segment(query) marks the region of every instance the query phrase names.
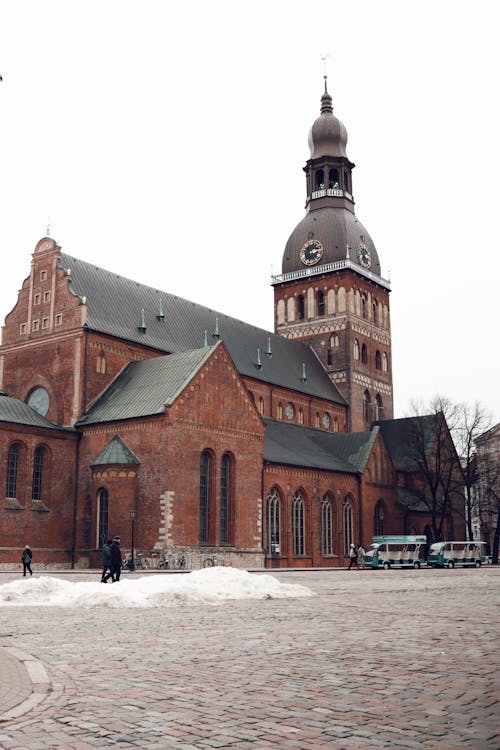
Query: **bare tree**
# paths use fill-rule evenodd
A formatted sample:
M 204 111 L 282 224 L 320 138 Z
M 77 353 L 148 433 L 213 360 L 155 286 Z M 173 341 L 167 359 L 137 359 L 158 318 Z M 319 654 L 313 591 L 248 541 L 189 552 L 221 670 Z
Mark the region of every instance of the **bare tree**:
M 408 423 L 407 447 L 412 490 L 419 498 L 430 514 L 433 542 L 445 538 L 445 522 L 447 534 L 454 536 L 454 514 L 464 517 L 464 481 L 459 458 L 452 437 L 452 432 L 458 424 L 459 408 L 443 396 L 436 396 L 427 407 L 417 402 L 411 403 L 412 414 Z

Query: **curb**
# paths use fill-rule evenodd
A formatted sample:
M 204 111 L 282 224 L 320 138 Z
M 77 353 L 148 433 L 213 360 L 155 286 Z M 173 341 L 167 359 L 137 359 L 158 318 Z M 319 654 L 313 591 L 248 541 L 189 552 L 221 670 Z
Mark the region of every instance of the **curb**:
M 31 655 L 15 647 L 0 647 L 0 664 L 2 661 L 2 656 L 5 654 L 18 661 L 18 676 L 20 682 L 25 681 L 25 675 L 20 665 L 24 666 L 31 687 L 29 695 L 20 702 L 0 715 L 0 722 L 6 722 L 21 717 L 45 699 L 50 691 L 51 687 L 50 679 L 42 662 L 35 658 Z

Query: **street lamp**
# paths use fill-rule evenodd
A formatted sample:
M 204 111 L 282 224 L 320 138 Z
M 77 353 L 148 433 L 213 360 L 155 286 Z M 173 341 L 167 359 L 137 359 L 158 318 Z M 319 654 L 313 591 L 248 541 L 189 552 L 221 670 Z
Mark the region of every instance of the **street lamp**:
M 134 544 L 134 528 L 136 516 L 136 509 L 132 508 L 130 511 L 131 525 L 131 558 L 129 568 L 131 571 L 135 570 Z

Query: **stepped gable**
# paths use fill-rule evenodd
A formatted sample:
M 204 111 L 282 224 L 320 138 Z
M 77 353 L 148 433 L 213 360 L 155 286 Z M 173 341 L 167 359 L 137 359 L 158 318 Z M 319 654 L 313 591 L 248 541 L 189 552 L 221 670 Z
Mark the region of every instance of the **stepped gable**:
M 288 389 L 292 389 L 342 405 L 347 403 L 330 379 L 313 351 L 305 344 L 288 340 L 280 336 L 182 298 L 139 283 L 63 253 L 59 261 L 59 267 L 71 269 L 69 288 L 76 296 L 85 297 L 87 308 L 86 326 L 91 330 L 154 348 L 163 353 L 172 353 L 200 348 L 204 344 L 205 330 L 209 345 L 222 339 L 240 374 Z M 261 368 L 258 365 L 258 349 L 260 353 Z M 305 364 L 306 382 L 302 381 Z
M 268 462 L 350 473 L 362 473 L 378 433 L 378 429 L 367 432 L 351 433 L 332 433 L 264 418 L 266 429 L 264 447 L 264 461 Z

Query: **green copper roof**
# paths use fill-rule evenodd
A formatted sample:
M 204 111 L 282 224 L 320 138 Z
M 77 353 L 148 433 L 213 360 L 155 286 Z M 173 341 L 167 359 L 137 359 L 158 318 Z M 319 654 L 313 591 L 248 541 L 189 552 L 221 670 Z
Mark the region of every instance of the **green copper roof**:
M 115 379 L 97 401 L 79 421 L 77 426 L 163 414 L 166 406 L 170 405 L 215 350 L 217 345 L 210 347 L 142 360 L 129 363 Z
M 126 445 L 119 435 L 115 435 L 115 437 L 110 441 L 96 458 L 91 462 L 91 466 L 107 465 L 116 464 L 135 465 L 140 464 L 140 462 L 134 453 Z
M 6 422 L 34 427 L 40 427 L 55 430 L 61 430 L 74 432 L 73 428 L 63 428 L 53 423 L 41 415 L 25 403 L 15 398 L 7 396 L 6 394 L 0 393 L 0 422 Z

